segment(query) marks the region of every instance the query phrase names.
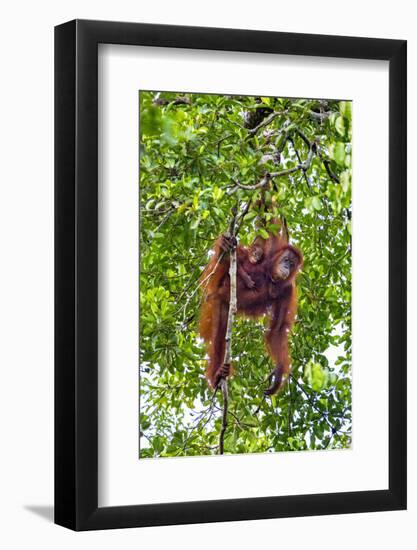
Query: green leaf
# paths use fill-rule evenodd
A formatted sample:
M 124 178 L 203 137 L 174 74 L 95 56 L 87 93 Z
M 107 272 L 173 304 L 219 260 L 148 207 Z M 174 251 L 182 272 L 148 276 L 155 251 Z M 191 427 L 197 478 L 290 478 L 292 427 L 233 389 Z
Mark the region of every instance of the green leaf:
M 350 181 L 351 175 L 349 170 L 346 170 L 342 172 L 340 176 L 340 183 L 342 187 L 344 193 L 348 192 L 350 189 Z
M 314 209 L 318 211 L 322 209 L 322 202 L 318 196 L 314 196 L 313 198 L 312 196 L 312 205 Z
M 336 162 L 340 165 L 344 165 L 345 153 L 345 146 L 342 142 L 337 142 L 334 147 L 333 153 L 333 157 Z
M 194 230 L 195 229 L 199 226 L 200 220 L 200 218 L 199 217 L 195 217 L 192 221 L 190 225 L 190 229 Z
M 342 116 L 340 116 L 336 118 L 335 123 L 335 127 L 338 133 L 342 136 L 344 136 L 345 132 L 345 125 L 344 120 Z
M 350 101 L 341 101 L 340 104 L 340 111 L 343 116 L 349 119 L 351 118 L 352 112 L 352 102 Z
M 268 232 L 275 235 L 279 235 L 278 234 L 280 230 L 279 226 L 276 224 L 269 224 L 268 227 Z

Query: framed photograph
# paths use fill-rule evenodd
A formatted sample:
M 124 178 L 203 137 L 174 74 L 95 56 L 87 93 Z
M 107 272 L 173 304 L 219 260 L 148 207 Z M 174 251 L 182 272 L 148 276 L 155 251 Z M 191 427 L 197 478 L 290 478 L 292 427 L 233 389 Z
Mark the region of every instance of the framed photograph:
M 406 509 L 406 41 L 394 40 L 76 20 L 55 28 L 55 264 L 56 268 L 55 393 L 55 522 L 75 530 L 84 530 Z

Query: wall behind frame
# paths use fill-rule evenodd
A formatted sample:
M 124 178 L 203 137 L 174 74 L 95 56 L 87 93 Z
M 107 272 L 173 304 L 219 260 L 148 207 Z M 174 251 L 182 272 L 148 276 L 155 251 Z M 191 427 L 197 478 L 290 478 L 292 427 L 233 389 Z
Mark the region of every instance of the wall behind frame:
M 381 1 L 378 5 L 351 0 L 335 8 L 334 2 L 323 0 L 319 5 L 306 0 L 290 3 L 212 0 L 209 4 L 198 4 L 184 0 L 141 3 L 125 0 L 116 3 L 96 0 L 63 0 L 58 3 L 47 0 L 31 3 L 26 0 L 8 4 L 0 37 L 3 55 L 0 100 L 2 118 L 0 179 L 2 190 L 0 217 L 2 244 L 2 264 L 0 288 L 2 345 L 0 349 L 2 370 L 0 405 L 3 444 L 0 456 L 0 511 L 3 521 L 0 542 L 11 550 L 30 545 L 47 549 L 89 549 L 93 543 L 104 550 L 119 545 L 124 549 L 154 547 L 212 549 L 214 543 L 224 546 L 231 543 L 243 549 L 270 544 L 315 550 L 336 546 L 341 550 L 361 547 L 368 538 L 381 549 L 411 548 L 417 519 L 416 474 L 414 467 L 417 457 L 417 403 L 414 390 L 417 382 L 415 337 L 416 331 L 417 290 L 414 284 L 409 289 L 409 511 L 397 512 L 171 527 L 75 534 L 52 524 L 53 466 L 53 99 L 53 26 L 76 17 L 81 18 L 243 28 L 295 32 L 350 35 L 408 39 L 409 74 L 408 93 L 410 99 L 417 96 L 417 41 L 411 2 L 398 0 L 392 10 L 392 2 Z M 417 171 L 413 155 L 409 154 L 409 281 L 417 279 L 417 221 L 415 216 Z M 417 151 L 416 103 L 409 101 L 409 152 Z

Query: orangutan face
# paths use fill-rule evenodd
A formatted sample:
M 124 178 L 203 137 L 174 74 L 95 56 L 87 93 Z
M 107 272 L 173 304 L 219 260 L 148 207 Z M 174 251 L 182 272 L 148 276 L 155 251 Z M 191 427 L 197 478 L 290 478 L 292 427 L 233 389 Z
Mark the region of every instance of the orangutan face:
M 261 247 L 257 245 L 253 245 L 250 250 L 248 258 L 251 263 L 252 264 L 256 264 L 262 260 L 264 254 L 263 251 L 262 247 Z
M 292 249 L 287 249 L 278 255 L 276 260 L 273 265 L 272 272 L 272 278 L 277 281 L 280 280 L 285 280 L 289 278 L 293 273 L 300 265 L 300 261 L 297 255 Z

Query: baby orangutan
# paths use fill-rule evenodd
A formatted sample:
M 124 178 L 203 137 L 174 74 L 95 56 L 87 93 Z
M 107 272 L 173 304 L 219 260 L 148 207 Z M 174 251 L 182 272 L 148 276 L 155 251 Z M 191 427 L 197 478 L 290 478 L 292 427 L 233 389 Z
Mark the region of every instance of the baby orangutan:
M 237 246 L 237 277 L 243 282 L 247 289 L 256 289 L 256 285 L 260 282 L 258 275 L 263 279 L 262 274 L 263 269 L 260 265 L 265 256 L 264 254 L 263 239 L 257 237 L 249 249 L 242 246 Z M 223 234 L 220 238 L 220 247 L 222 251 L 228 253 L 234 247 L 236 247 L 236 239 Z

